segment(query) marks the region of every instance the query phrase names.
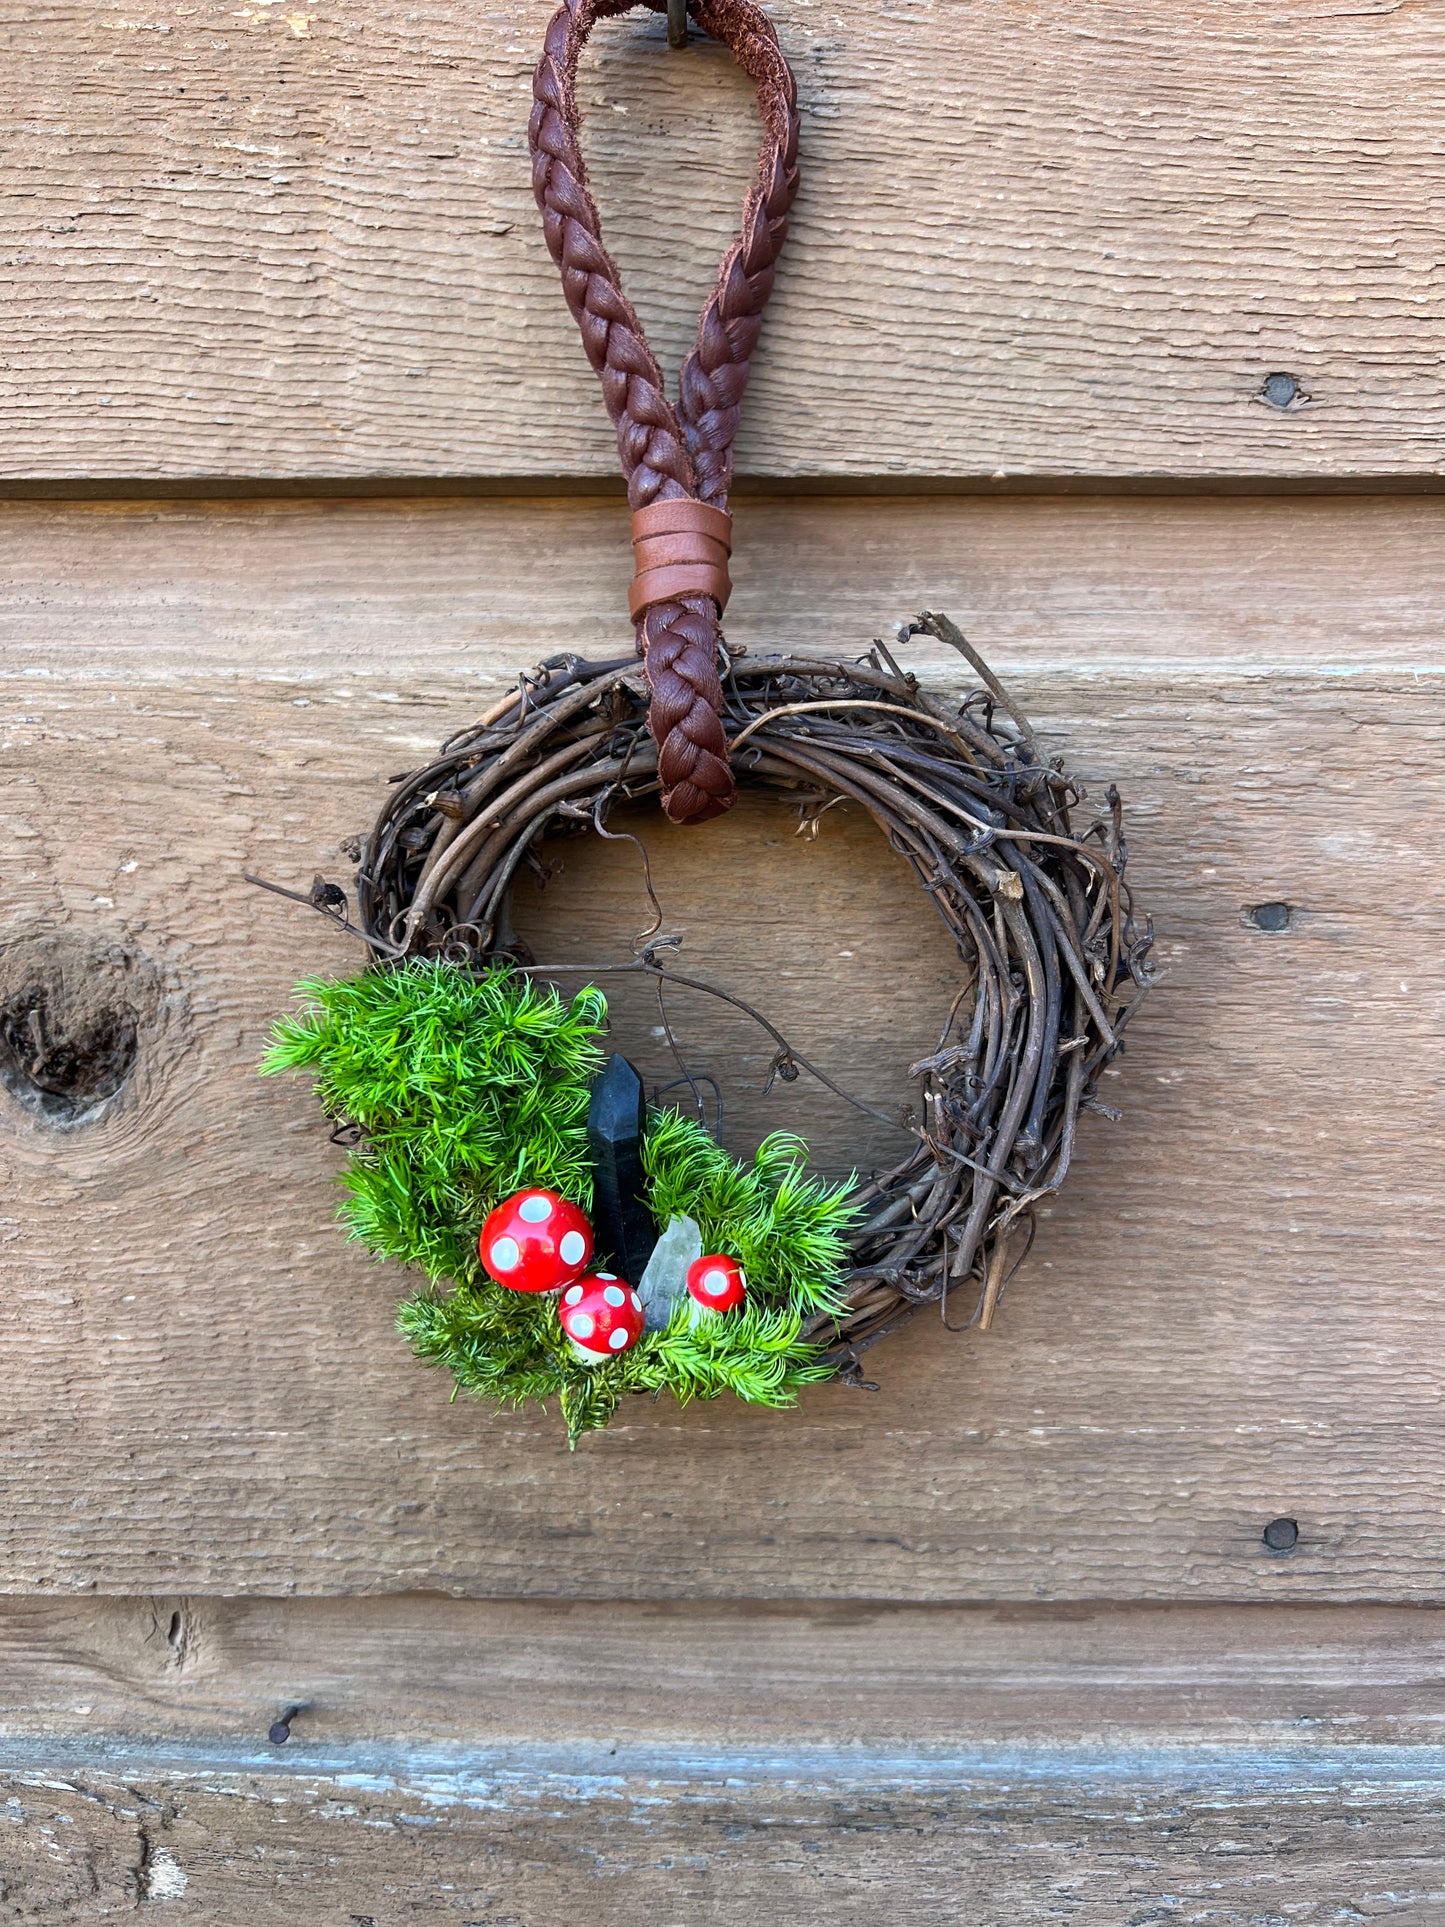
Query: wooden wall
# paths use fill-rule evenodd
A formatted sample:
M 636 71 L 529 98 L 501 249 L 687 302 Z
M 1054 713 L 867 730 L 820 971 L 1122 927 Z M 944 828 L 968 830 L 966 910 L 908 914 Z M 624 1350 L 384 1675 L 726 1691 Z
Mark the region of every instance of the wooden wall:
M 538 235 L 523 134 L 544 0 L 58 3 L 6 27 L 7 298 L 1 309 L 0 1004 L 41 984 L 91 1063 L 135 1025 L 137 1052 L 118 1096 L 67 1123 L 0 1093 L 0 1919 L 106 1921 L 154 1904 L 195 1922 L 782 1923 L 1439 1921 L 1445 1904 L 1445 1543 L 1441 1341 L 1442 637 L 1440 16 L 1422 5 L 1205 0 L 1187 10 L 1110 0 L 773 0 L 804 105 L 805 190 L 745 416 L 730 638 L 752 650 L 857 648 L 925 605 L 950 611 L 1096 793 L 1118 780 L 1165 971 L 1058 1202 L 989 1337 L 947 1337 L 926 1317 L 874 1355 L 876 1393 L 822 1387 L 795 1414 L 643 1405 L 569 1455 L 554 1415 L 492 1416 L 409 1363 L 391 1326 L 399 1284 L 330 1228 L 337 1154 L 304 1089 L 256 1081 L 255 1057 L 295 977 L 357 962 L 321 922 L 245 886 L 243 869 L 305 887 L 369 821 L 382 790 L 541 655 L 622 644 L 628 552 L 609 432 Z M 802 1047 L 883 1099 L 938 1016 L 951 960 L 868 824 L 837 809 L 805 840 L 788 812 L 755 800 L 703 832 L 646 831 L 669 923 L 717 979 L 758 986 Z M 617 251 L 664 358 L 675 366 L 751 163 L 746 90 L 717 48 L 669 54 L 655 15 L 610 25 L 585 76 L 589 147 Z M 883 1155 L 885 1138 L 794 1088 L 763 1101 L 751 1039 L 687 1011 L 688 1052 L 724 1077 L 735 1140 L 800 1123 L 832 1170 Z M 632 856 L 615 845 L 569 862 L 521 915 L 554 956 L 599 957 L 645 919 Z M 628 1048 L 661 1075 L 654 1013 L 619 999 Z M 955 658 L 914 643 L 908 661 L 937 689 L 960 688 Z

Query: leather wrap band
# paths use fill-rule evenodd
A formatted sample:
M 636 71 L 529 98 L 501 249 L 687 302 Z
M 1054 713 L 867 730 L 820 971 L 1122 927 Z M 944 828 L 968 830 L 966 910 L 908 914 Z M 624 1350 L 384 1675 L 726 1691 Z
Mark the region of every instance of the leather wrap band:
M 720 615 L 725 609 L 732 588 L 727 565 L 731 550 L 731 516 L 730 512 L 686 497 L 655 501 L 634 511 L 631 521 L 635 571 L 629 594 L 630 612 L 636 622 L 655 604 L 703 595 L 716 603 Z

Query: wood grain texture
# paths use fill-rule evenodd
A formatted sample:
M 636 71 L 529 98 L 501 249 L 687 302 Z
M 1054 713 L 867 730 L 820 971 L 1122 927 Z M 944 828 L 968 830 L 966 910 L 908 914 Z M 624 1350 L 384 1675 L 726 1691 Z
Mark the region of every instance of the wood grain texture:
M 1405 1608 L 896 1607 L 863 1602 L 789 1606 L 458 1601 L 431 1595 L 360 1600 L 15 1600 L 0 1603 L 0 1887 L 12 1922 L 104 1920 L 160 1900 L 177 1920 L 395 1921 L 409 1917 L 516 1923 L 734 1920 L 744 1904 L 791 1922 L 958 1918 L 981 1922 L 1168 1920 L 1193 1911 L 1212 1921 L 1429 1920 L 1443 1879 L 1438 1847 L 1445 1632 L 1439 1611 Z M 277 1712 L 303 1701 L 284 1748 L 263 1739 Z
M 1445 511 L 1436 499 L 1075 499 L 749 500 L 737 505 L 728 639 L 755 651 L 859 646 L 930 601 L 948 609 L 978 645 L 1013 673 L 1248 682 L 1267 695 L 1269 679 L 1438 674 L 1445 599 Z M 0 609 L 2 663 L 30 687 L 73 677 L 137 687 L 192 678 L 217 685 L 258 677 L 279 697 L 345 705 L 363 688 L 397 710 L 405 677 L 427 676 L 453 706 L 485 702 L 547 650 L 612 655 L 633 646 L 625 611 L 632 561 L 624 506 L 569 498 L 533 501 L 6 503 L 0 509 L 0 561 L 8 588 Z M 394 730 L 404 752 L 433 747 L 425 732 L 404 733 L 404 708 Z
M 161 1902 L 167 1922 L 244 1921 L 263 1927 L 384 1927 L 415 1918 L 475 1927 L 547 1927 L 576 1919 L 606 1927 L 730 1927 L 741 1918 L 873 1927 L 882 1914 L 905 1927 L 963 1918 L 982 1927 L 1063 1922 L 1098 1927 L 1203 1919 L 1213 1927 L 1291 1927 L 1326 1920 L 1434 1927 L 1445 1890 L 1438 1752 L 1421 1761 L 1275 1762 L 1263 1771 L 1208 1753 L 1103 1773 L 1083 1762 L 1015 1758 L 991 1771 L 970 1760 L 929 1766 L 801 1756 L 768 1767 L 610 1758 L 551 1768 L 506 1758 L 464 1771 L 393 1765 L 391 1771 L 248 1772 L 226 1757 L 0 1776 L 7 1918 L 23 1927 L 127 1919 Z
M 336 1770 L 341 1763 L 407 1756 L 461 1764 L 481 1754 L 532 1749 L 537 1760 L 585 1753 L 766 1759 L 802 1749 L 927 1762 L 971 1752 L 980 1760 L 1054 1752 L 1114 1761 L 1181 1749 L 1326 1758 L 1353 1747 L 1401 1758 L 1440 1748 L 1445 1736 L 1445 1619 L 1439 1609 L 1414 1607 L 1054 1605 L 952 1607 L 871 1602 L 592 1602 L 459 1600 L 419 1593 L 366 1599 L 4 1599 L 0 1605 L 0 1767 L 100 1764 L 140 1745 L 176 1759 L 209 1746 L 248 1766 Z M 266 1742 L 273 1719 L 300 1704 L 284 1749 Z
M 520 663 L 570 643 L 609 647 L 623 562 L 611 513 L 529 505 L 27 511 L 5 516 L 18 577 L 5 653 L 6 938 L 47 929 L 139 947 L 164 978 L 170 1016 L 147 1035 L 136 1076 L 107 1119 L 61 1137 L 6 1105 L 1 1568 L 5 1589 L 345 1593 L 427 1587 L 472 1594 L 585 1597 L 1439 1599 L 1441 1355 L 1429 1279 L 1437 1268 L 1441 891 L 1429 826 L 1439 809 L 1440 510 L 1416 504 L 813 504 L 758 525 L 733 637 L 755 648 L 816 633 L 821 608 L 865 639 L 883 617 L 925 599 L 963 614 L 1034 716 L 1091 782 L 1117 775 L 1128 799 L 1139 887 L 1158 917 L 1168 974 L 1115 1081 L 1124 1121 L 1092 1120 L 1077 1171 L 990 1338 L 946 1341 L 924 1320 L 878 1354 L 880 1394 L 821 1389 L 798 1414 L 642 1405 L 570 1458 L 554 1417 L 489 1417 L 408 1364 L 389 1326 L 399 1281 L 348 1251 L 328 1224 L 336 1157 L 304 1091 L 252 1078 L 266 1023 L 299 973 L 353 962 L 322 925 L 243 889 L 241 866 L 303 884 L 366 819 L 382 778 L 423 756 Z M 824 1011 L 816 1048 L 841 1069 L 936 1011 L 922 912 L 898 921 L 892 976 L 843 978 L 860 880 L 887 876 L 886 858 L 834 811 L 816 842 L 759 834 L 746 819 L 708 835 L 712 905 L 678 871 L 693 958 L 740 956 L 804 1017 L 821 984 L 876 1001 Z M 595 916 L 589 868 L 568 865 L 549 915 Z M 1295 911 L 1282 937 L 1246 926 L 1243 907 L 1282 899 Z M 1279 1559 L 1259 1539 L 1276 1514 L 1300 1520 L 1299 1549 Z M 757 1096 L 739 1092 L 736 1129 L 762 1125 Z M 820 932 L 812 962 L 788 947 L 811 918 Z M 929 680 L 956 687 L 952 664 L 919 654 Z
M 977 1608 L 498 1602 L 415 1596 L 367 1600 L 12 1600 L 0 1604 L 0 1894 L 14 1923 L 107 1920 L 162 1901 L 171 1920 L 347 1923 L 432 1919 L 543 1927 L 559 1919 L 731 1923 L 745 1907 L 783 1921 L 937 1921 L 1210 1922 L 1433 1921 L 1445 1878 L 1439 1847 L 1445 1630 L 1439 1611 L 1404 1608 Z M 305 1701 L 284 1747 L 263 1738 L 279 1709 Z
M 742 473 L 755 476 L 1439 477 L 1442 429 L 1438 141 L 1445 28 L 1436 9 L 1381 0 L 1336 9 L 1308 0 L 1209 0 L 1188 9 L 1105 0 L 1052 9 L 987 0 L 778 0 L 772 11 L 798 74 L 804 119 L 805 186 L 738 445 Z M 1 315 L 6 477 L 598 477 L 616 472 L 611 434 L 544 251 L 529 186 L 524 130 L 545 9 L 533 0 L 306 5 L 60 0 L 5 29 L 8 296 Z M 666 366 L 678 366 L 750 171 L 755 135 L 747 87 L 716 46 L 668 57 L 656 17 L 609 27 L 586 70 L 587 143 L 611 240 Z M 1284 411 L 1259 399 L 1270 373 L 1292 374 L 1299 391 Z

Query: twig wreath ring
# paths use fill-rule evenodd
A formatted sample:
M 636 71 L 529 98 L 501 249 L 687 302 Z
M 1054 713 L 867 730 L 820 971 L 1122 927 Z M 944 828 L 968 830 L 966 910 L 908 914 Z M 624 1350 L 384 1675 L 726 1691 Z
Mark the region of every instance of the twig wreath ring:
M 616 431 L 632 512 L 636 654 L 548 660 L 393 789 L 359 852 L 354 922 L 345 890 L 321 880 L 298 897 L 368 944 L 373 964 L 360 978 L 302 985 L 306 1008 L 278 1024 L 265 1068 L 314 1070 L 324 1106 L 350 1142 L 343 1221 L 375 1253 L 421 1269 L 429 1283 L 400 1307 L 400 1326 L 420 1358 L 446 1365 L 462 1388 L 501 1403 L 558 1399 L 572 1439 L 609 1421 L 629 1392 L 789 1405 L 804 1385 L 834 1376 L 861 1385 L 865 1352 L 924 1305 L 952 1329 L 987 1328 L 1031 1240 L 1034 1206 L 1064 1183 L 1079 1121 L 1149 981 L 1152 928 L 1132 910 L 1118 793 L 1080 828 L 1084 795 L 954 624 L 932 611 L 899 628 L 955 647 L 977 681 L 960 706 L 929 694 L 880 641 L 862 655 L 749 656 L 725 647 L 720 625 L 730 592 L 732 447 L 749 370 L 798 182 L 794 81 L 764 13 L 750 0 L 689 0 L 696 27 L 727 44 L 755 84 L 764 127 L 757 174 L 682 371 L 675 405 L 605 247 L 578 140 L 577 59 L 597 20 L 665 0 L 566 0 L 553 17 L 535 78 L 530 137 L 543 228 Z M 658 799 L 673 823 L 702 826 L 731 807 L 740 781 L 818 812 L 843 799 L 872 816 L 952 936 L 963 968 L 932 1052 L 908 1069 L 917 1093 L 904 1154 L 891 1168 L 835 1186 L 808 1175 L 806 1143 L 781 1132 L 739 1162 L 695 1119 L 651 1100 L 625 1055 L 605 1053 L 606 997 L 590 982 L 566 1002 L 511 929 L 512 885 L 552 838 L 602 835 L 614 806 Z M 728 1001 L 762 1026 L 774 1043 L 770 1079 L 827 1078 L 753 1005 L 683 970 L 659 919 L 624 970 Z

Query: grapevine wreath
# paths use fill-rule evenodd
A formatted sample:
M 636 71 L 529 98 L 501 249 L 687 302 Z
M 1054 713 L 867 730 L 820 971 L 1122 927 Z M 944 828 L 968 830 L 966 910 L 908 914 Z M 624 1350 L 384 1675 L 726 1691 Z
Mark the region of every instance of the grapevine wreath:
M 752 657 L 726 644 L 732 450 L 741 401 L 797 184 L 795 88 L 772 27 L 754 1 L 568 0 L 552 18 L 535 82 L 529 141 L 546 238 L 614 424 L 632 512 L 636 654 L 549 659 L 393 788 L 358 856 L 355 898 L 319 878 L 305 899 L 370 946 L 371 965 L 359 978 L 303 984 L 299 1012 L 278 1022 L 265 1069 L 310 1069 L 349 1149 L 343 1221 L 374 1252 L 420 1269 L 427 1284 L 401 1305 L 399 1325 L 419 1357 L 447 1365 L 461 1388 L 504 1403 L 556 1399 L 572 1437 L 606 1424 L 629 1391 L 790 1404 L 800 1386 L 834 1376 L 862 1384 L 864 1352 L 924 1306 L 953 1329 L 986 1328 L 1031 1239 L 1033 1206 L 1063 1183 L 1083 1111 L 1147 982 L 1151 929 L 1132 912 L 1118 794 L 1076 828 L 1085 797 L 952 622 L 928 611 L 897 634 L 934 636 L 962 653 L 978 682 L 959 707 L 927 693 L 881 641 L 859 656 Z M 805 1142 L 775 1133 L 747 1161 L 733 1158 L 696 1114 L 647 1096 L 625 1055 L 607 1053 L 607 999 L 597 983 L 559 994 L 560 967 L 530 957 L 511 927 L 511 890 L 523 868 L 545 879 L 544 849 L 601 835 L 620 806 L 658 801 L 672 822 L 702 826 L 731 807 L 739 782 L 795 801 L 806 815 L 845 798 L 874 818 L 957 943 L 961 977 L 931 1055 L 909 1068 L 917 1089 L 907 1153 L 894 1167 L 835 1186 L 808 1174 Z M 755 84 L 764 127 L 758 171 L 673 401 L 604 244 L 579 145 L 577 61 L 594 22 L 640 3 L 724 41 Z M 756 1008 L 684 970 L 658 916 L 622 969 L 727 999 L 772 1035 L 772 1077 L 827 1079 Z

